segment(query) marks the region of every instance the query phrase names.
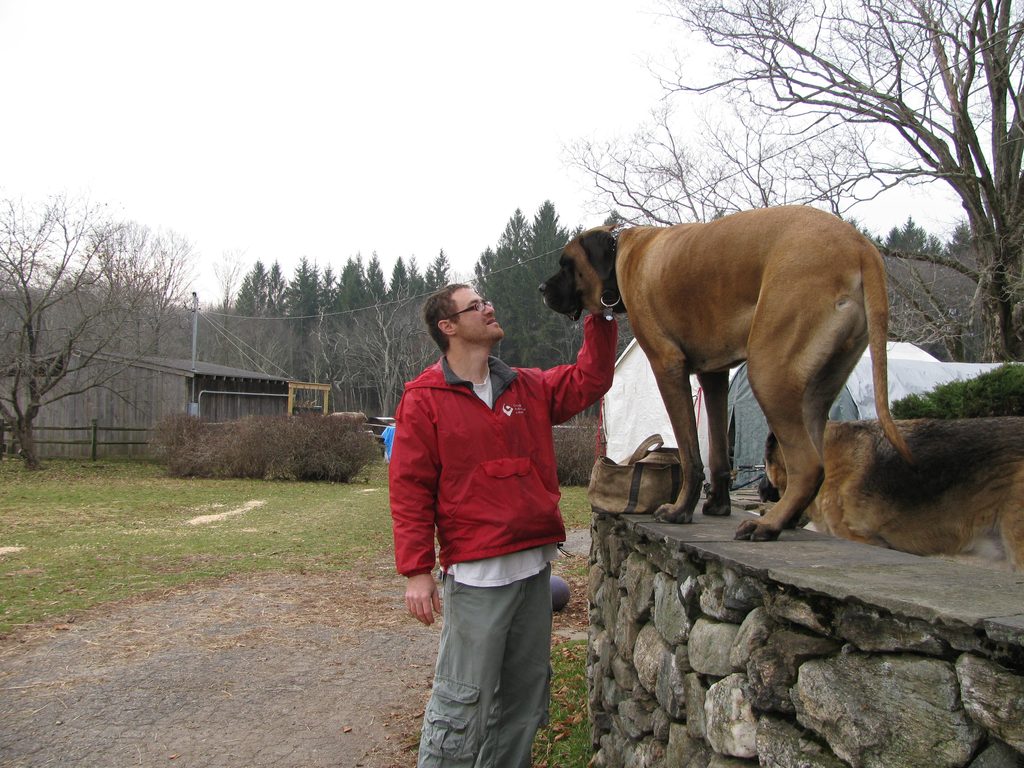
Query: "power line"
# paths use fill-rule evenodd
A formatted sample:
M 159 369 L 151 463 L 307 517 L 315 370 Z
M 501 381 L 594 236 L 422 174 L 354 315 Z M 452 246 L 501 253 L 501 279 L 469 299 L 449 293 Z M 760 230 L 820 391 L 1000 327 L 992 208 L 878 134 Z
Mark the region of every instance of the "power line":
M 271 367 L 276 368 L 279 374 L 287 378 L 291 378 L 290 374 L 235 334 L 231 333 L 225 326 L 221 326 L 200 312 L 201 317 L 237 351 L 249 366 L 267 375 L 273 375 L 262 367 L 256 358 L 260 358 Z M 243 346 L 251 351 L 252 355 L 247 354 Z

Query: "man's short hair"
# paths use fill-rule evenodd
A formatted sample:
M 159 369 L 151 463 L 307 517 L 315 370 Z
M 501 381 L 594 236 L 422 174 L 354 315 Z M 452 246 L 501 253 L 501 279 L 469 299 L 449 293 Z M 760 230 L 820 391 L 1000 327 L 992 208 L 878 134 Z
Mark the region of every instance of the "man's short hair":
M 449 285 L 437 291 L 428 297 L 423 306 L 423 316 L 428 332 L 443 353 L 447 353 L 449 344 L 448 338 L 437 325 L 440 321 L 449 317 L 457 310 L 451 296 L 456 291 L 462 289 L 472 289 L 471 285 L 458 283 Z

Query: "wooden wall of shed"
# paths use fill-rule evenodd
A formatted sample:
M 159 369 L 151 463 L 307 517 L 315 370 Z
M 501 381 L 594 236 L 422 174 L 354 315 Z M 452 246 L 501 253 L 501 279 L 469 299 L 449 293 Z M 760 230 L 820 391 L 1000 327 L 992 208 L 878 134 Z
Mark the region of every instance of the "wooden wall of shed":
M 200 392 L 200 418 L 204 421 L 218 422 L 235 421 L 251 416 L 283 416 L 288 410 L 288 384 L 283 382 L 261 382 L 237 379 L 213 379 L 209 377 L 198 377 L 197 392 Z
M 63 398 L 42 408 L 35 422 L 38 453 L 40 457 L 87 457 L 91 455 L 90 432 L 69 429 L 90 427 L 93 419 L 97 420 L 99 442 L 131 442 L 149 440 L 152 433 L 122 432 L 115 428 L 152 428 L 168 416 L 187 413 L 192 394 L 192 381 L 184 372 L 161 370 L 132 366 L 118 373 L 109 384 Z M 204 421 L 223 422 L 258 415 L 282 415 L 287 411 L 287 382 L 200 375 L 196 377 L 195 394 L 205 391 L 200 400 L 200 416 Z M 139 457 L 150 455 L 150 449 L 144 445 L 101 445 L 97 454 L 102 457 L 120 456 Z M 83 387 L 84 380 L 69 377 L 63 384 L 63 392 Z M 84 442 L 80 445 L 46 445 L 47 440 Z M 58 431 L 46 429 L 55 427 L 65 428 Z
M 286 414 L 288 386 L 286 382 L 204 376 L 197 376 L 196 389 L 200 404 L 200 416 L 204 421 L 217 422 L 233 421 L 250 416 L 262 416 L 281 415 Z
M 187 377 L 179 373 L 132 367 L 124 370 L 108 385 L 65 397 L 42 408 L 35 422 L 36 427 L 88 427 L 95 418 L 99 428 L 99 441 L 140 441 L 149 439 L 149 433 L 119 432 L 112 427 L 150 428 L 169 415 L 186 413 L 189 393 Z M 42 445 L 37 446 L 41 457 L 89 457 L 91 452 L 91 445 Z M 47 429 L 36 431 L 36 441 L 57 440 L 89 440 L 89 433 L 81 431 L 51 431 Z M 101 446 L 100 456 L 146 456 L 149 451 L 146 445 L 133 446 Z M 76 379 L 64 383 L 64 392 L 80 385 Z

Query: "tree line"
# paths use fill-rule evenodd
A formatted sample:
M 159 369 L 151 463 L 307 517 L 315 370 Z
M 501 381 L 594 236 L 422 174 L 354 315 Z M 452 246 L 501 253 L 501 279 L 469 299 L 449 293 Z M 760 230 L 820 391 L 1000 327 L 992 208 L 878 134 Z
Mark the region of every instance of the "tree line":
M 472 276 L 454 276 L 443 250 L 422 272 L 415 259 L 397 259 L 388 280 L 375 254 L 365 265 L 361 257 L 351 257 L 337 273 L 329 266 L 320 269 L 304 258 L 287 280 L 276 262 L 269 269 L 258 261 L 243 277 L 235 301 L 209 314 L 216 326 L 231 333 L 206 336 L 200 346 L 203 358 L 250 368 L 261 358 L 297 379 L 331 383 L 335 408 L 390 415 L 405 383 L 439 354 L 426 334 L 419 312 L 424 296 L 457 279 L 474 283 L 482 294 L 492 300 L 507 335 L 495 352 L 511 365 L 545 367 L 572 360 L 582 340 L 581 327 L 541 307 L 537 288 L 554 271 L 560 249 L 580 230 L 561 226 L 554 205 L 547 201 L 530 220 L 519 209 L 512 214 L 494 247 L 486 248 L 474 264 Z M 914 342 L 942 360 L 979 360 L 984 352 L 984 328 L 974 306 L 970 282 L 961 273 L 942 265 L 941 260 L 971 260 L 969 228 L 962 222 L 947 241 L 926 231 L 911 218 L 883 235 L 864 230 L 886 256 L 891 310 L 890 329 L 893 338 Z M 231 341 L 232 334 L 260 353 L 257 357 Z M 627 318 L 622 317 L 622 346 L 631 339 Z M 936 261 L 907 260 L 902 254 L 931 255 Z
M 398 258 L 387 276 L 376 253 L 367 260 L 356 254 L 339 267 L 319 266 L 303 258 L 290 276 L 286 276 L 277 262 L 268 266 L 258 261 L 239 279 L 238 291 L 226 290 L 221 305 L 203 312 L 199 349 L 201 358 L 229 365 L 285 373 L 293 379 L 331 383 L 334 410 L 359 410 L 371 415 L 391 415 L 406 382 L 440 355 L 422 323 L 421 308 L 426 295 L 452 282 L 469 282 L 494 303 L 506 335 L 495 353 L 511 365 L 547 367 L 573 360 L 582 338 L 581 326 L 544 308 L 538 289 L 540 282 L 555 271 L 558 255 L 567 241 L 580 229 L 562 226 L 554 204 L 548 200 L 529 219 L 520 209 L 514 212 L 493 245 L 484 249 L 467 275 L 455 275 L 444 251 L 423 267 L 415 258 Z
M 494 245 L 483 250 L 470 275 L 455 275 L 444 251 L 422 269 L 415 259 L 398 259 L 387 278 L 377 256 L 349 258 L 337 271 L 302 260 L 290 277 L 276 264 L 255 263 L 241 278 L 237 290 L 227 287 L 220 305 L 199 311 L 198 356 L 199 360 L 331 385 L 333 410 L 360 410 L 371 416 L 392 414 L 404 384 L 440 355 L 423 325 L 420 306 L 429 293 L 453 281 L 472 282 L 494 302 L 507 335 L 496 352 L 510 364 L 547 367 L 573 359 L 582 337 L 580 326 L 544 308 L 537 287 L 554 270 L 558 252 L 574 232 L 561 225 L 553 203 L 545 202 L 530 221 L 517 209 Z M 37 466 L 32 425 L 41 408 L 97 386 L 117 391 L 119 372 L 144 357 L 189 358 L 191 354 L 190 272 L 195 258 L 189 243 L 179 235 L 111 218 L 105 208 L 59 196 L 34 205 L 10 199 L 0 203 L 0 416 L 10 425 L 27 463 Z
M 554 271 L 561 248 L 581 229 L 562 226 L 553 203 L 545 202 L 531 219 L 516 209 L 493 245 L 482 252 L 469 275 L 454 275 L 444 251 L 422 269 L 415 259 L 397 259 L 388 278 L 376 253 L 365 264 L 360 256 L 350 257 L 337 271 L 329 265 L 322 268 L 303 259 L 290 277 L 276 264 L 256 263 L 240 277 L 237 290 L 228 285 L 220 305 L 202 310 L 198 352 L 199 360 L 331 385 L 332 409 L 391 415 L 405 384 L 440 354 L 427 334 L 420 313 L 425 296 L 452 281 L 471 282 L 494 303 L 506 334 L 495 353 L 511 365 L 548 367 L 572 360 L 582 340 L 581 326 L 542 307 L 538 284 Z M 34 207 L 4 200 L 0 225 L 0 414 L 13 428 L 22 450 L 32 455 L 32 420 L 47 403 L 99 386 L 116 389 L 118 372 L 143 356 L 189 358 L 191 319 L 186 300 L 193 250 L 185 238 L 135 223 L 110 220 L 102 208 L 59 197 Z M 892 336 L 916 342 L 944 360 L 977 360 L 984 352 L 984 329 L 966 277 L 941 262 L 974 259 L 969 229 L 962 224 L 947 243 L 908 220 L 876 241 L 888 257 Z M 627 317 L 622 317 L 621 347 L 631 339 Z M 933 262 L 902 258 L 906 254 L 934 254 Z

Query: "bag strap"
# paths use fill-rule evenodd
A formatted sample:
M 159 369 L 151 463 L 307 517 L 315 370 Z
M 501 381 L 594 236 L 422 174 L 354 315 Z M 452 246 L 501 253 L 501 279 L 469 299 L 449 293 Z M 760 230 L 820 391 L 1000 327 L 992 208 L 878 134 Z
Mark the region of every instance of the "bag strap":
M 642 463 L 637 463 L 632 474 L 632 478 L 627 500 L 627 504 L 623 510 L 623 514 L 630 514 L 635 513 L 639 498 L 639 494 L 641 482 L 645 467 Z
M 623 510 L 622 514 L 631 514 L 635 512 L 639 501 L 639 494 L 643 476 L 646 466 L 644 463 L 636 463 L 633 472 L 626 506 Z M 673 494 L 671 502 L 675 501 L 675 496 L 681 488 L 682 481 L 681 470 L 681 466 L 677 463 L 672 465 L 670 469 L 671 477 L 671 490 Z
M 651 451 L 661 447 L 664 443 L 662 436 L 659 434 L 653 434 L 646 438 L 634 451 L 626 463 L 630 465 L 634 464 L 641 460 L 645 455 Z

